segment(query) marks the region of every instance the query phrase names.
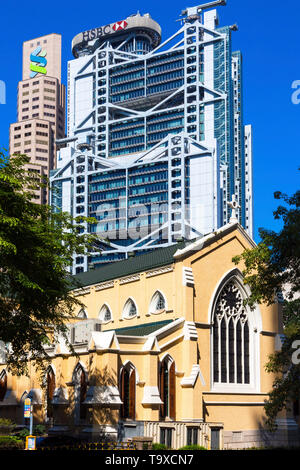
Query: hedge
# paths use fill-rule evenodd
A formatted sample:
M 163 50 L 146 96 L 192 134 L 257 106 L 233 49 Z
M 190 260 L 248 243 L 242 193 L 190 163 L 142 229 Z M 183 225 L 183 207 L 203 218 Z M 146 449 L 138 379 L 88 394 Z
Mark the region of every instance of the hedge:
M 13 436 L 0 436 L 0 450 L 24 450 L 24 444 L 22 440 L 17 438 Z

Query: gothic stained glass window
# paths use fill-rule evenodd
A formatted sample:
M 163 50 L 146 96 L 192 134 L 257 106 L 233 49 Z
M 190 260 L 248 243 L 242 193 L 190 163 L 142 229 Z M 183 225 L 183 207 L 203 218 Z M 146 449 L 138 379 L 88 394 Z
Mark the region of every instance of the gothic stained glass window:
M 213 332 L 212 336 L 213 346 L 213 371 L 214 383 L 233 384 L 250 384 L 250 340 L 248 315 L 244 306 L 242 293 L 236 282 L 232 280 L 225 285 L 218 296 L 213 317 Z

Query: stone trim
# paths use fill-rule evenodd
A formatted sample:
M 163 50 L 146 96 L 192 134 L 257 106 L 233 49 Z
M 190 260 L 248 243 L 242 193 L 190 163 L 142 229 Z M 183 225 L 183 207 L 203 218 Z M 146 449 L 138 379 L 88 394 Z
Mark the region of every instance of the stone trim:
M 88 288 L 83 288 L 77 289 L 73 291 L 73 295 L 76 297 L 78 296 L 90 294 L 91 290 L 89 286 Z
M 114 287 L 114 282 L 112 281 L 110 282 L 102 283 L 95 286 L 95 290 L 96 292 L 102 290 Z
M 140 279 L 140 275 L 135 275 L 137 276 L 131 276 L 120 279 L 119 284 L 121 285 L 126 284 L 132 282 L 139 281 Z
M 152 277 L 158 275 L 166 273 L 171 272 L 174 270 L 173 266 L 167 266 L 169 267 L 161 268 L 157 269 L 146 272 L 146 278 Z
M 184 286 L 188 286 L 193 287 L 194 285 L 194 277 L 192 268 L 183 266 L 185 267 L 182 268 L 182 281 Z

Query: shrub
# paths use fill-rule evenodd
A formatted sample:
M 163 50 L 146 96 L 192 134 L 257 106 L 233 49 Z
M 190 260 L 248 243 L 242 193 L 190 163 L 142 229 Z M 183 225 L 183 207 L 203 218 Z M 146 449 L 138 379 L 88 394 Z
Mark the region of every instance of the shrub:
M 45 435 L 46 431 L 46 427 L 42 424 L 38 424 L 34 426 L 33 427 L 33 435 L 38 436 L 40 436 Z
M 39 436 L 45 435 L 46 431 L 46 429 L 44 425 L 38 424 L 34 426 L 33 427 L 33 435 L 38 437 Z M 29 428 L 25 427 L 24 428 L 15 432 L 14 435 L 21 439 L 25 440 L 27 436 L 31 435 L 30 434 Z
M 0 426 L 15 426 L 15 423 L 9 419 L 5 418 L 0 418 Z
M 19 439 L 14 436 L 0 436 L 0 450 L 24 450 L 24 445 L 23 441 Z
M 167 450 L 168 448 L 165 444 L 157 443 L 153 443 L 152 446 L 152 450 Z
M 13 431 L 16 426 L 16 424 L 12 421 L 10 419 L 4 418 L 0 418 L 0 434 L 5 435 L 9 434 Z
M 208 450 L 204 447 L 199 445 L 193 444 L 195 445 L 187 445 L 180 448 L 178 449 L 181 450 Z
M 24 440 L 25 442 L 26 437 L 30 434 L 28 429 L 26 428 L 25 428 L 21 430 L 16 432 L 14 435 L 18 438 Z

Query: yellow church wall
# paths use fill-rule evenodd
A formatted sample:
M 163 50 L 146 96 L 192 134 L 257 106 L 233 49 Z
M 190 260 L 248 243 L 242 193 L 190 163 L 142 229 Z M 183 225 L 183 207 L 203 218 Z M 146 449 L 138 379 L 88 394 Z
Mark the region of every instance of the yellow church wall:
M 141 399 L 140 403 L 142 403 L 143 398 L 144 394 L 145 386 L 157 386 L 158 378 L 158 354 L 147 354 L 140 357 L 141 360 L 139 364 L 139 378 L 140 382 L 138 385 Z M 140 415 L 144 417 L 142 419 L 149 421 L 155 421 L 159 420 L 159 406 L 141 405 Z
M 150 323 L 183 318 L 188 322 L 195 322 L 198 338 L 190 337 L 183 322 L 176 328 L 167 330 L 165 335 L 158 334 L 157 341 L 146 351 L 146 341 L 149 336 L 142 340 L 135 337 L 121 337 L 119 333 L 108 350 L 96 349 L 96 345 L 91 345 L 92 350 L 82 353 L 78 345 L 78 356 L 60 354 L 52 359 L 56 374 L 56 387 L 62 386 L 68 389 L 70 405 L 58 411 L 57 418 L 60 422 L 74 426 L 74 394 L 73 373 L 79 361 L 87 372 L 89 386 L 112 385 L 119 387 L 119 378 L 121 367 L 130 361 L 137 370 L 136 397 L 136 421 L 159 421 L 159 405 L 142 405 L 146 387 L 158 387 L 159 364 L 167 353 L 176 363 L 176 421 L 200 420 L 204 418 L 208 423 L 222 423 L 225 431 L 258 430 L 264 421 L 263 403 L 272 387 L 273 376 L 265 372 L 265 365 L 270 354 L 274 352 L 275 338 L 280 322 L 278 318 L 278 305 L 271 306 L 259 305 L 259 311 L 261 316 L 262 332 L 258 331 L 259 339 L 259 370 L 260 382 L 252 393 L 239 387 L 239 393 L 225 390 L 216 392 L 211 390 L 211 311 L 218 288 L 226 275 L 236 269 L 242 272 L 243 266 L 235 266 L 231 258 L 252 246 L 238 229 L 219 237 L 208 246 L 199 251 L 190 253 L 184 257 L 174 259 L 174 263 L 167 266 L 90 286 L 85 289 L 90 292 L 77 298 L 84 303 L 88 318 L 98 318 L 101 307 L 106 303 L 111 309 L 113 320 L 102 325 L 102 331 L 133 327 Z M 91 425 L 114 424 L 119 420 L 119 409 L 95 406 L 89 407 L 88 418 Z M 31 368 L 30 379 L 13 377 L 9 373 L 9 385 L 17 394 L 19 400 L 26 389 L 40 388 L 40 377 Z M 167 303 L 166 309 L 158 314 L 150 314 L 149 309 L 152 297 L 158 289 L 164 295 Z M 130 319 L 122 319 L 123 308 L 129 297 L 136 302 L 138 315 Z M 183 285 L 183 267 L 193 268 L 194 285 Z M 200 373 L 194 383 L 191 377 L 193 366 L 200 366 Z M 43 407 L 35 407 L 36 419 L 43 421 Z M 205 413 L 203 416 L 203 399 L 205 403 Z M 187 385 L 182 379 L 188 379 Z
M 151 300 L 156 291 L 161 291 L 165 298 L 167 302 L 166 312 L 165 315 L 170 319 L 174 318 L 176 307 L 176 298 L 178 294 L 177 292 L 174 292 L 174 271 L 148 277 L 147 272 L 141 274 L 141 284 L 138 288 L 140 292 L 141 317 L 145 323 L 151 319 L 151 321 L 156 321 L 156 315 L 146 316 L 150 313 L 149 310 Z M 125 293 L 126 296 L 126 290 Z
M 233 256 L 242 252 L 244 247 L 237 238 L 237 236 L 227 236 L 223 239 L 197 253 L 191 257 L 190 264 L 193 270 L 196 289 L 196 295 L 194 300 L 195 318 L 195 322 L 210 323 L 210 311 L 216 290 L 220 283 L 227 273 L 234 270 L 236 267 L 232 261 Z
M 259 305 L 259 309 L 261 313 L 262 323 L 262 330 L 271 333 L 275 333 L 282 332 L 282 330 L 279 326 L 279 304 L 275 304 L 270 306 L 264 305 Z
M 124 344 L 123 339 L 120 338 L 120 343 L 122 350 L 126 351 L 126 353 L 125 353 L 126 355 L 128 350 L 128 354 L 131 354 L 133 352 L 140 352 L 144 343 L 131 343 L 127 342 L 125 343 Z M 126 326 L 128 327 L 133 326 L 129 320 L 128 324 Z
M 262 405 L 253 405 L 249 404 L 243 405 L 228 405 L 224 404 L 225 401 L 223 396 L 220 400 L 220 405 L 206 405 L 206 420 L 211 423 L 223 423 L 223 427 L 224 431 L 233 431 L 237 432 L 242 431 L 248 431 L 260 429 L 264 424 L 264 414 Z M 231 399 L 236 397 L 230 397 L 230 401 L 236 402 L 236 399 Z M 263 401 L 259 396 L 258 402 Z M 244 400 L 248 402 L 249 400 Z
M 195 322 L 209 323 L 210 319 L 211 309 L 217 287 L 225 275 L 237 268 L 241 273 L 244 267 L 242 262 L 236 266 L 232 261 L 233 256 L 240 254 L 247 248 L 251 248 L 251 245 L 236 231 L 234 235 L 230 234 L 210 246 L 191 256 L 188 264 L 192 267 L 193 271 L 196 289 L 196 293 L 194 300 Z M 277 332 L 279 327 L 278 310 L 278 303 L 271 306 L 263 305 L 259 305 L 262 321 L 262 329 L 271 332 Z
M 210 329 L 206 329 L 201 327 L 197 328 L 198 338 L 198 353 L 200 362 L 199 362 L 202 375 L 205 383 L 204 390 L 210 389 L 210 385 L 211 379 L 210 374 L 211 366 L 210 355 L 211 357 L 210 340 Z
M 138 277 L 139 281 L 126 281 L 123 285 L 124 280 L 120 279 L 112 281 L 113 287 L 101 290 L 97 290 L 97 286 L 90 286 L 90 293 L 85 295 L 78 295 L 78 299 L 84 304 L 88 318 L 98 318 L 101 308 L 106 303 L 111 310 L 113 321 L 103 325 L 103 331 L 131 326 L 135 326 L 141 323 L 149 323 L 154 321 L 158 321 L 158 314 L 149 315 L 149 309 L 151 300 L 156 291 L 160 290 L 167 300 L 167 308 L 164 314 L 164 319 L 174 319 L 178 295 L 180 303 L 180 293 L 174 289 L 174 277 L 173 272 L 168 272 L 147 277 L 147 271 L 131 277 Z M 131 297 L 137 305 L 138 316 L 131 319 L 121 317 L 126 302 Z M 77 307 L 78 313 L 81 307 Z M 182 307 L 176 310 L 182 311 Z
M 235 254 L 239 254 L 247 245 L 235 236 L 230 235 L 209 247 L 189 257 L 188 263 L 186 260 L 177 262 L 173 271 L 148 278 L 146 272 L 138 274 L 139 280 L 120 284 L 120 280 L 114 280 L 112 288 L 96 291 L 94 286 L 90 286 L 91 294 L 77 297 L 85 304 L 88 318 L 97 318 L 101 308 L 105 303 L 110 307 L 113 317 L 113 321 L 103 325 L 103 331 L 131 326 L 136 326 L 141 323 L 148 323 L 162 320 L 161 315 L 149 315 L 149 308 L 152 297 L 157 290 L 161 291 L 167 300 L 167 308 L 163 315 L 163 319 L 172 319 L 184 316 L 187 320 L 207 323 L 209 318 L 209 311 L 215 290 L 224 275 L 235 268 L 232 258 Z M 192 266 L 195 283 L 195 296 L 190 288 L 182 286 L 182 266 Z M 138 316 L 131 319 L 122 319 L 123 306 L 130 297 L 137 303 Z
M 170 355 L 175 362 L 176 378 L 176 420 L 182 420 L 198 418 L 197 419 L 202 418 L 201 393 L 200 391 L 201 387 L 199 377 L 194 387 L 182 387 L 181 382 L 184 377 L 189 377 L 192 371 L 192 365 L 197 363 L 197 342 L 195 341 L 185 340 L 181 338 L 168 347 L 159 354 L 159 361 L 162 361 L 166 354 Z
M 260 369 L 261 391 L 265 393 L 271 392 L 274 379 L 274 374 L 266 372 L 265 367 L 269 359 L 270 355 L 274 353 L 275 345 L 275 336 L 270 336 L 262 334 L 260 337 Z
M 159 339 L 158 342 L 159 347 L 162 351 L 162 355 L 166 353 L 166 351 L 170 351 L 175 349 L 176 342 L 181 342 L 182 337 L 184 333 L 183 330 L 183 321 L 179 328 L 172 332 L 170 332 L 164 337 Z M 165 319 L 165 316 L 164 318 L 161 319 Z
M 120 353 L 119 360 L 119 371 L 122 365 L 124 365 L 128 362 L 130 362 L 135 366 L 136 372 L 136 379 L 137 383 L 136 390 L 136 403 L 139 403 L 140 405 L 136 407 L 136 413 L 135 420 L 158 419 L 158 412 L 154 412 L 147 407 L 141 405 L 143 400 L 144 394 L 144 385 L 153 386 L 157 385 L 158 370 L 157 367 L 157 358 L 155 355 L 153 361 L 147 361 L 147 356 L 142 355 L 126 354 Z M 145 366 L 147 365 L 152 366 L 150 370 Z

